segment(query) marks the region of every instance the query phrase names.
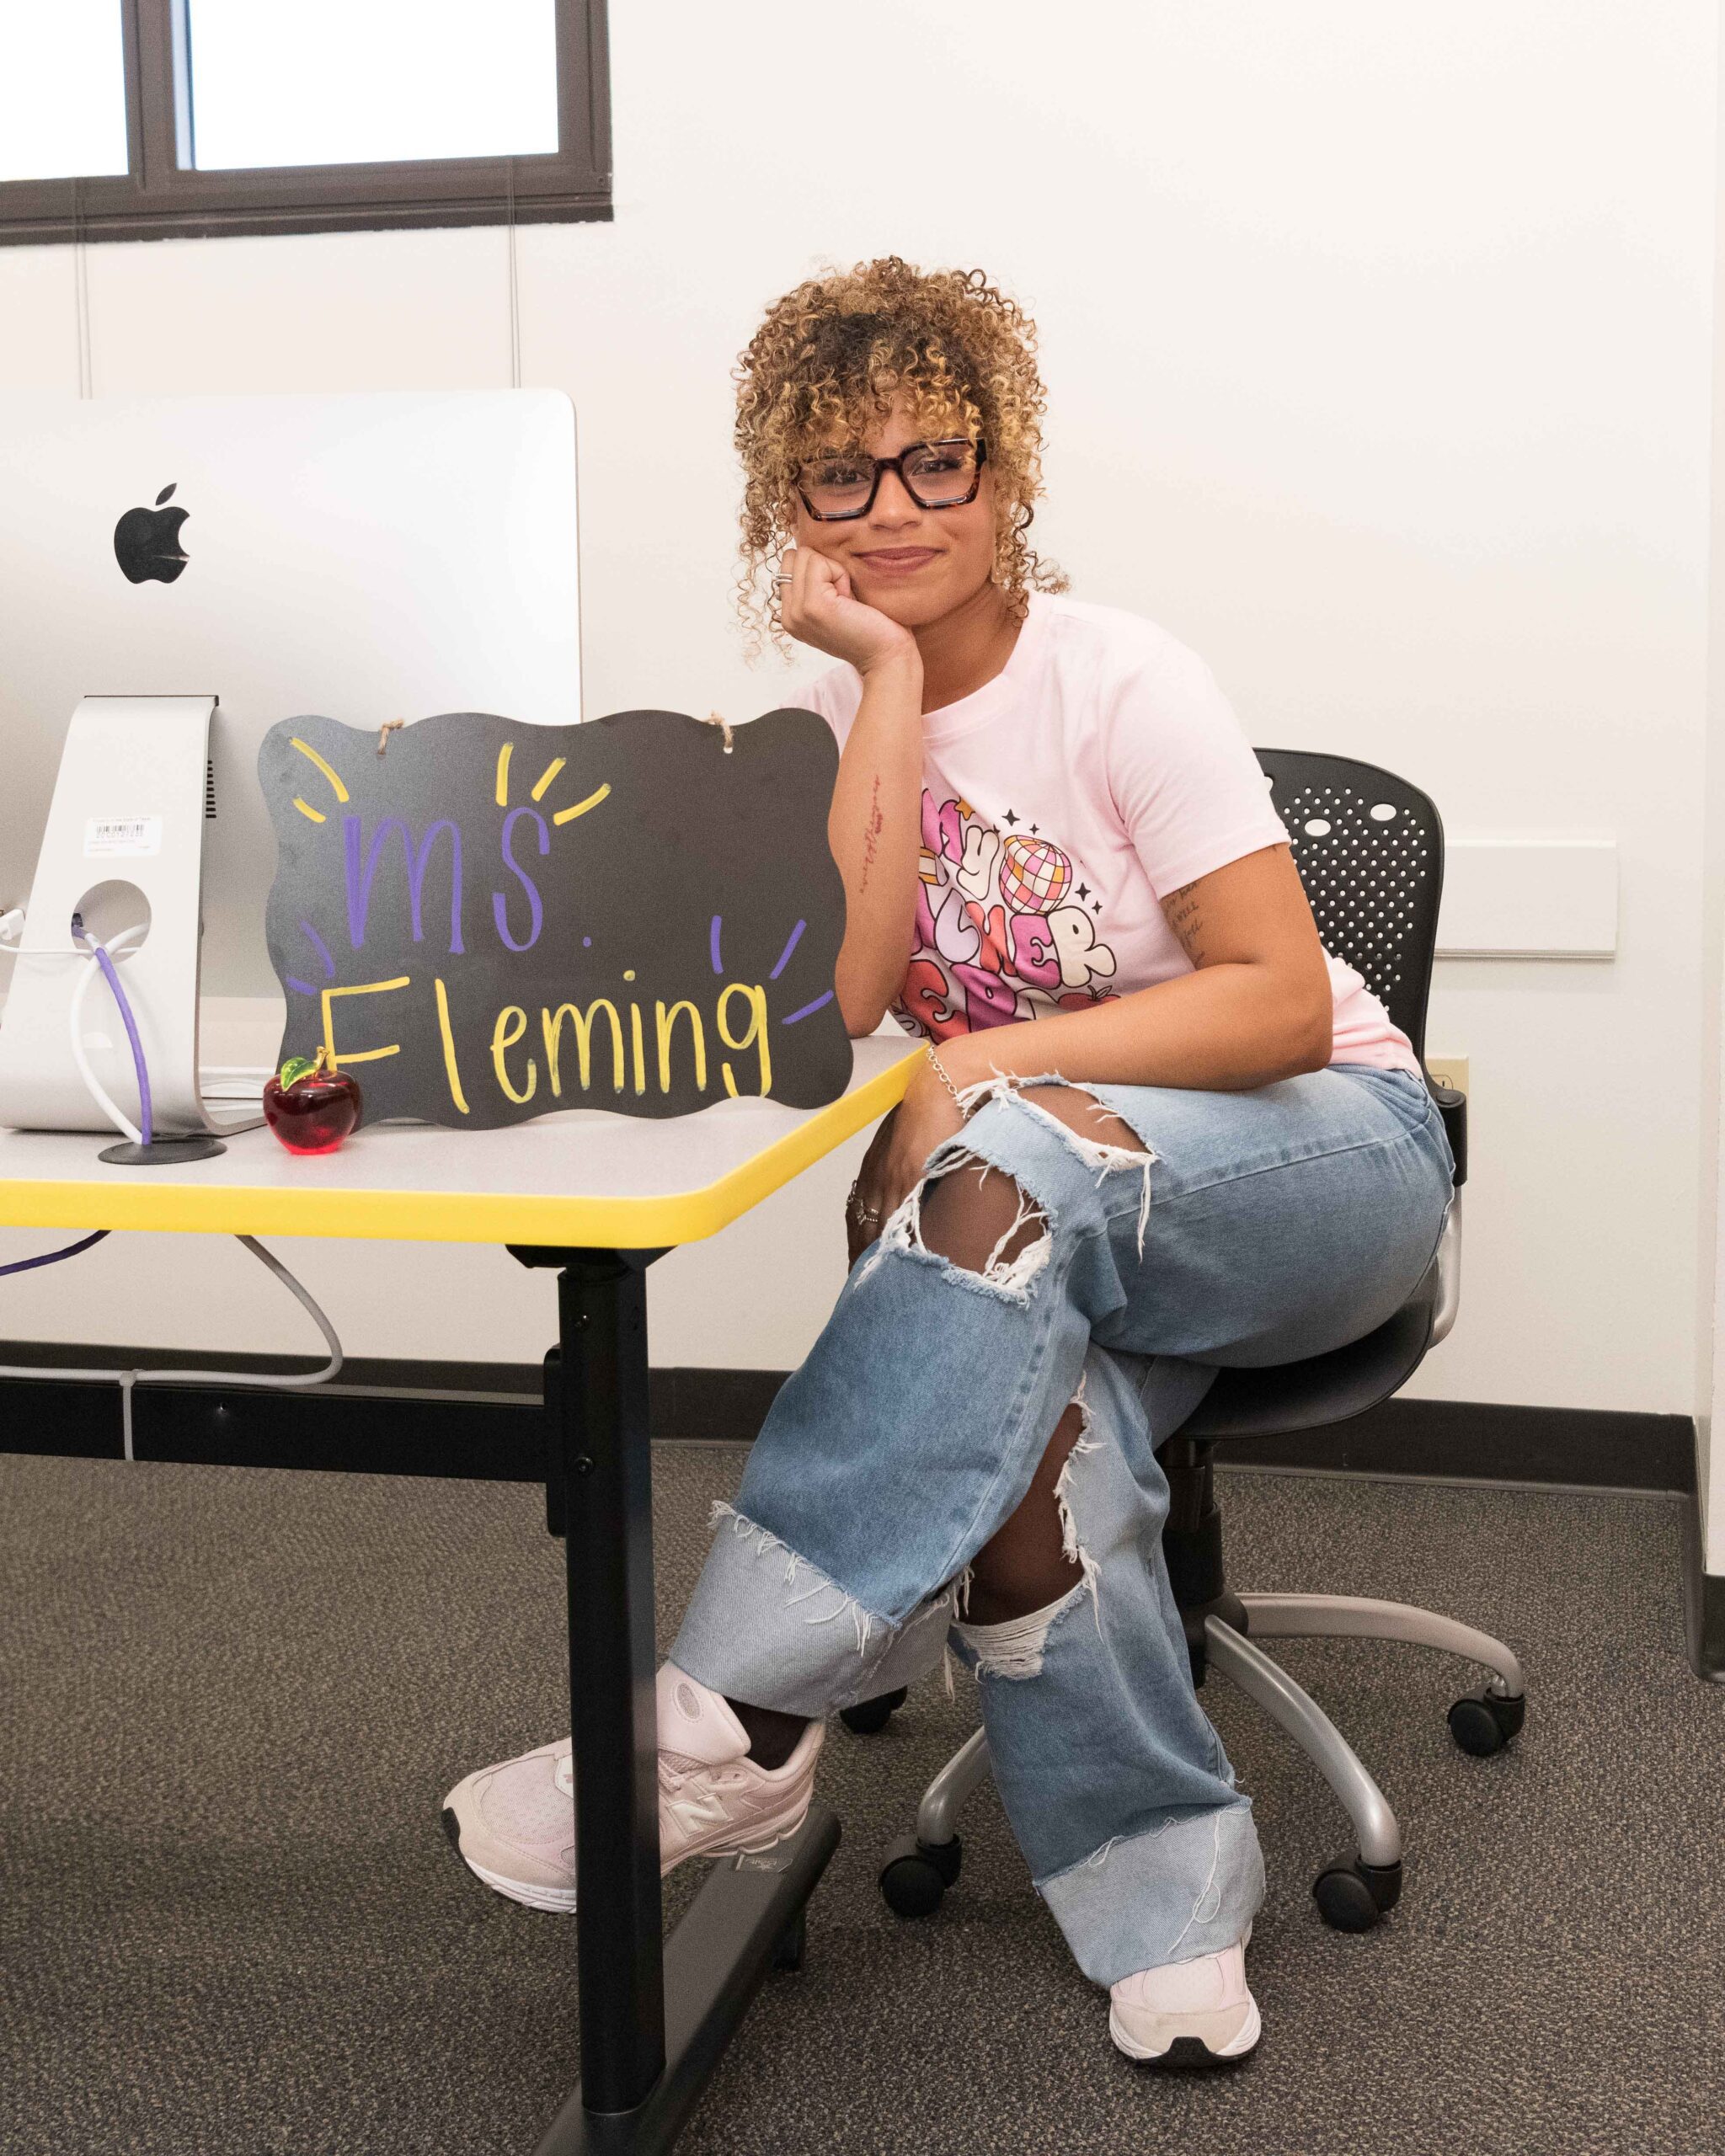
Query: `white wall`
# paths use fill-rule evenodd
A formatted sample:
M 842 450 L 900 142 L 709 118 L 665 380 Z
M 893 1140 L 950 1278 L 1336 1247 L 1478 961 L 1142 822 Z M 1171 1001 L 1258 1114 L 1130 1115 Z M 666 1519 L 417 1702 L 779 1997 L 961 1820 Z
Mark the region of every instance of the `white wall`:
M 1455 832 L 1615 833 L 1623 869 L 1622 940 L 1616 963 L 1445 964 L 1434 997 L 1432 1045 L 1471 1056 L 1475 1144 L 1463 1317 L 1416 1389 L 1466 1398 L 1690 1412 L 1696 1402 L 1701 878 L 1716 83 L 1712 0 L 1540 0 L 1413 11 L 1366 0 L 1251 0 L 946 10 L 883 0 L 864 14 L 760 0 L 746 13 L 667 0 L 612 10 L 617 221 L 521 234 L 524 378 L 569 389 L 581 414 L 589 710 L 650 703 L 740 713 L 768 707 L 784 679 L 744 667 L 729 610 L 734 498 L 727 372 L 765 301 L 818 262 L 894 249 L 923 263 L 981 263 L 1035 311 L 1052 398 L 1042 541 L 1087 596 L 1153 613 L 1206 654 L 1258 741 L 1334 748 L 1397 766 L 1434 792 Z M 486 231 L 104 246 L 89 255 L 95 389 L 103 392 L 499 385 L 508 379 L 505 235 Z M 802 1352 L 840 1276 L 837 1163 L 710 1248 L 675 1257 L 654 1278 L 657 1359 L 780 1366 Z M 237 1252 L 136 1240 L 82 1259 L 75 1318 L 67 1275 L 6 1284 L 0 1331 L 260 1348 L 302 1337 Z M 533 1358 L 549 1330 L 550 1290 L 497 1254 L 394 1251 L 381 1294 L 374 1251 L 288 1251 L 336 1308 L 357 1353 Z M 66 249 L 0 249 L 0 386 L 76 387 L 72 262 Z M 927 82 L 953 83 L 951 120 L 928 125 Z M 683 497 L 673 511 L 652 490 L 673 472 Z
M 1718 332 L 1725 322 L 1725 126 L 1717 141 L 1712 426 L 1711 438 L 1712 499 L 1707 742 L 1704 785 L 1701 1143 L 1697 1181 L 1697 1326 L 1696 1384 L 1698 1491 L 1704 1565 L 1710 1572 L 1725 1574 L 1725 1360 L 1717 1346 L 1725 1317 L 1725 1209 L 1720 1203 L 1719 1177 L 1725 1157 L 1721 1122 L 1725 1108 L 1721 1065 L 1725 1062 L 1725 339 Z M 1717 53 L 1718 109 L 1725 115 L 1725 39 Z
M 1704 1047 L 1704 1128 L 1698 1189 L 1700 1194 L 1696 1398 L 1697 1486 L 1704 1570 L 1725 1577 L 1725 1359 L 1719 1345 L 1725 1337 L 1725 1204 L 1722 1204 L 1719 1179 L 1725 1156 L 1725 1101 L 1722 1101 L 1720 1078 L 1725 1044 L 1720 1018 L 1725 1009 L 1725 986 L 1716 977 L 1706 1011 L 1711 1029 Z M 1717 851 L 1710 857 L 1710 870 L 1715 881 L 1721 878 Z M 1709 832 L 1725 830 L 1710 814 Z

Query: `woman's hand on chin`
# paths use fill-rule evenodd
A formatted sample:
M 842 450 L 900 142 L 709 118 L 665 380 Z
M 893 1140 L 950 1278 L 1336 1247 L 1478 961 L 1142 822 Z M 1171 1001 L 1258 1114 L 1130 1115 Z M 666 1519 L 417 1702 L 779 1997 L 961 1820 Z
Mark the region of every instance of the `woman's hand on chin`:
M 884 662 L 911 662 L 920 670 L 920 654 L 912 633 L 878 609 L 855 598 L 848 574 L 836 562 L 809 547 L 793 547 L 784 552 L 781 570 L 791 574 L 792 583 L 781 588 L 781 618 L 785 630 L 793 637 L 852 665 L 865 676 Z

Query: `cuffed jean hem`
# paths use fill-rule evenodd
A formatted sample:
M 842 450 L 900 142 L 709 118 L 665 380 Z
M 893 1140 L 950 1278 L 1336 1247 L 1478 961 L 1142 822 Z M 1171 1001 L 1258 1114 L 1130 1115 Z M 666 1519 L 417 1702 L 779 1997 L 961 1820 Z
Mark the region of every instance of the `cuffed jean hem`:
M 728 1504 L 714 1506 L 715 1540 L 669 1659 L 691 1677 L 735 1700 L 815 1719 L 917 1681 L 939 1663 L 955 1614 L 959 1582 L 954 1580 L 896 1626 L 870 1610 L 777 1536 Z
M 1218 1953 L 1242 1938 L 1264 1896 L 1264 1869 L 1249 1799 L 1168 1818 L 1157 1828 L 1109 1842 L 1086 1860 L 1035 1884 L 1084 1974 L 1100 1985 L 1109 1986 L 1137 1972 Z

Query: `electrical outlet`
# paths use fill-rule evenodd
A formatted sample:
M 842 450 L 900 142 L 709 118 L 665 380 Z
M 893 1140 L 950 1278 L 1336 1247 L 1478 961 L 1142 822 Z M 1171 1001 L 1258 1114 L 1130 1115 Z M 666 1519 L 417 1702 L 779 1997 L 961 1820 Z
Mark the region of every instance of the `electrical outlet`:
M 1469 1059 L 1466 1054 L 1450 1055 L 1429 1051 L 1424 1060 L 1434 1083 L 1455 1091 L 1466 1097 L 1469 1089 Z

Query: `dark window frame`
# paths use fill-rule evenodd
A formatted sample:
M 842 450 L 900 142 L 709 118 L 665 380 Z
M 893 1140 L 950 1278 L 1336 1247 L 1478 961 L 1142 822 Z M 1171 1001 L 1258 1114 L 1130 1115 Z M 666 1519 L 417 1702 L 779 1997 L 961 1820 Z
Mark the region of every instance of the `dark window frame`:
M 187 0 L 121 0 L 130 170 L 128 174 L 0 182 L 0 244 L 267 234 L 609 219 L 612 214 L 606 0 L 555 0 L 560 149 L 555 154 L 200 172 L 192 166 Z

